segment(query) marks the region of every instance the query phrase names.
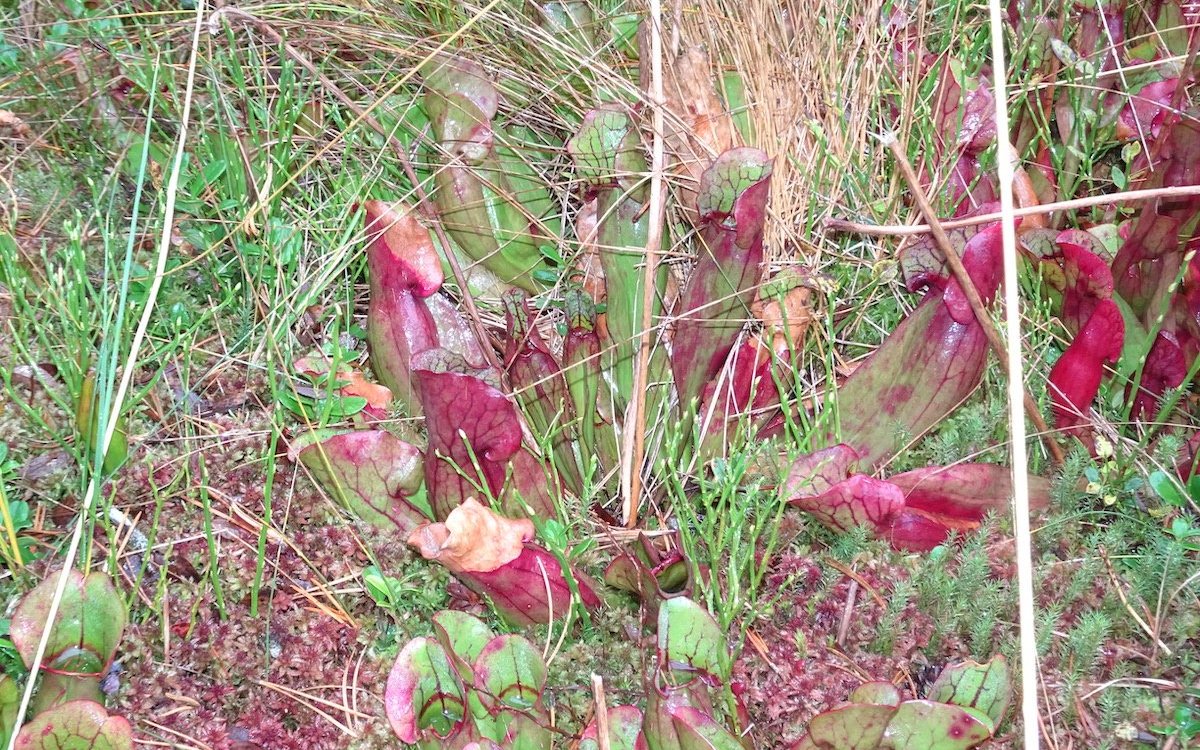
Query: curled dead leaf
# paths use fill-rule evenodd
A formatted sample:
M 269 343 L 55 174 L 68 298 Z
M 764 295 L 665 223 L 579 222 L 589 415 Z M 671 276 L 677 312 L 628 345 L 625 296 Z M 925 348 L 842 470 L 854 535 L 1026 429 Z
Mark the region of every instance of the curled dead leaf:
M 1019 167 L 1015 170 L 1013 188 L 1017 206 L 1021 208 L 1029 208 L 1040 205 L 1039 196 L 1035 184 L 1030 175 L 1023 167 Z M 1032 229 L 1041 229 L 1049 226 L 1049 214 L 1033 214 L 1022 218 L 1020 228 L 1023 232 Z
M 58 369 L 53 363 L 37 363 L 30 365 L 19 365 L 13 368 L 11 375 L 12 383 L 22 387 L 31 388 L 39 384 L 54 386 L 60 386 L 61 382 L 57 379 Z
M 596 305 L 604 301 L 606 294 L 604 273 L 600 260 L 598 243 L 599 205 L 598 200 L 594 197 L 584 203 L 576 218 L 576 235 L 581 249 L 575 261 L 575 269 L 571 277 L 580 282 L 584 290 Z
M 29 142 L 34 142 L 36 137 L 32 129 L 21 117 L 9 110 L 0 110 L 0 138 L 9 139 L 17 139 Z
M 752 314 L 763 323 L 763 341 L 769 341 L 772 348 L 779 356 L 802 345 L 812 318 L 812 290 L 801 273 L 785 269 L 764 285 L 752 305 Z
M 473 498 L 469 498 L 450 512 L 444 523 L 423 524 L 408 537 L 408 543 L 416 547 L 425 559 L 438 561 L 454 573 L 493 571 L 517 558 L 523 551 L 525 542 L 534 538 L 534 525 L 527 519 L 515 520 L 499 515 Z

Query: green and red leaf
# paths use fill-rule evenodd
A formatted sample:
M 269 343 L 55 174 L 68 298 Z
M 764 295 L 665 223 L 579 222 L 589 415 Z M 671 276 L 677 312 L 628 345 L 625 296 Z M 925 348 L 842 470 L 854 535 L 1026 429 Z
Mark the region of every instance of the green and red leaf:
M 132 729 L 128 721 L 121 717 L 109 715 L 101 704 L 87 700 L 75 700 L 38 714 L 24 726 L 18 734 L 15 743 L 15 750 L 133 750 Z
M 472 665 L 494 635 L 484 622 L 469 614 L 455 610 L 442 610 L 432 616 L 435 637 L 442 646 L 464 684 L 474 684 Z
M 968 708 L 922 700 L 902 702 L 889 722 L 879 747 L 890 750 L 968 750 L 992 737 L 993 726 L 986 714 Z
M 1124 336 L 1124 320 L 1118 307 L 1110 300 L 1102 300 L 1096 306 L 1090 318 L 1050 371 L 1049 386 L 1056 426 L 1071 434 L 1084 435 L 1079 426 L 1087 422 L 1087 412 L 1098 391 L 1104 372 L 1104 365 L 1116 362 L 1121 353 Z
M 387 681 L 384 697 L 385 713 L 394 732 L 403 742 L 414 743 L 425 739 L 454 737 L 468 718 L 465 691 L 442 645 L 430 638 L 418 638 L 409 642 L 398 655 Z
M 43 670 L 52 666 L 58 672 L 97 676 L 105 670 L 114 657 L 127 621 L 127 615 L 123 600 L 106 574 L 95 571 L 87 575 L 73 569 L 67 573 L 66 584 L 46 646 Z M 17 651 L 27 666 L 32 665 L 57 589 L 59 576 L 57 572 L 48 576 L 22 599 L 11 619 L 10 636 Z
M 1007 513 L 1013 493 L 1010 468 L 995 464 L 970 463 L 947 466 L 925 467 L 891 476 L 887 480 L 903 491 L 907 508 L 978 522 L 990 512 Z M 1046 478 L 1030 475 L 1028 481 L 1031 508 L 1044 509 L 1049 503 L 1051 483 Z
M 405 539 L 417 526 L 431 520 L 428 505 L 417 499 L 424 482 L 424 462 L 421 449 L 382 430 L 361 430 L 339 433 L 316 431 L 303 435 L 289 447 L 289 456 L 305 465 L 322 486 L 359 518 L 379 528 L 395 531 Z
M 890 705 L 868 704 L 851 704 L 818 714 L 809 723 L 806 735 L 792 746 L 790 750 L 877 750 L 890 720 L 896 713 L 896 707 Z
M 462 572 L 456 575 L 463 583 L 477 593 L 488 598 L 505 620 L 514 625 L 544 624 L 565 618 L 572 604 L 572 592 L 558 559 L 546 550 L 533 544 L 527 544 L 519 557 L 492 571 L 484 572 Z M 590 610 L 598 608 L 601 602 L 594 586 L 586 577 L 575 571 L 569 571 L 579 591 L 582 606 Z
M 841 386 L 837 398 L 841 440 L 857 452 L 866 467 L 876 467 L 888 459 L 909 440 L 926 432 L 959 405 L 981 382 L 988 349 L 987 338 L 957 281 L 949 280 L 945 287 L 933 286 L 919 306 Z M 985 303 L 994 296 L 1000 281 L 1001 235 L 998 222 L 977 233 L 966 244 L 962 261 Z
M 558 362 L 541 336 L 530 313 L 527 295 L 523 291 L 514 290 L 503 296 L 507 320 L 505 367 L 511 392 L 535 435 L 552 445 L 555 469 L 567 488 L 577 496 L 583 496 L 583 480 L 571 442 L 574 407 L 567 383 Z
M 753 148 L 740 148 L 724 152 L 702 175 L 697 201 L 701 219 L 696 264 L 675 308 L 676 327 L 672 345 L 671 360 L 679 402 L 686 411 L 691 401 L 700 399 L 708 382 L 717 376 L 727 359 L 743 326 L 752 316 L 750 306 L 762 275 L 763 239 L 770 185 L 771 162 L 765 153 Z
M 643 715 L 638 707 L 626 705 L 610 707 L 607 711 L 608 727 L 608 750 L 649 750 L 646 740 L 642 732 Z M 597 723 L 599 719 L 594 719 L 583 731 L 578 750 L 601 750 L 600 739 L 600 731 Z
M 701 605 L 686 597 L 674 597 L 663 602 L 658 611 L 658 644 L 659 662 L 662 668 L 674 674 L 679 685 L 698 677 L 709 685 L 728 682 L 731 666 L 725 634 L 707 610 Z
M 516 406 L 505 394 L 474 375 L 418 369 L 414 376 L 421 395 L 428 434 L 425 468 L 428 493 L 435 518 L 443 519 L 468 497 L 485 493 L 514 515 L 523 515 L 527 504 L 537 515 L 553 517 L 554 507 L 549 495 L 548 468 L 523 447 L 524 432 Z
M 480 694 L 484 704 L 492 714 L 505 709 L 520 712 L 532 713 L 541 710 L 542 693 L 545 688 L 546 668 L 540 653 L 530 642 L 518 635 L 510 634 L 495 637 L 486 644 L 473 665 L 474 687 Z
M 530 220 L 530 211 L 520 202 L 521 190 L 514 188 L 512 163 L 497 151 L 493 120 L 497 112 L 499 97 L 481 65 L 457 57 L 441 54 L 426 67 L 424 106 L 429 115 L 437 148 L 433 157 L 441 164 L 434 176 L 437 188 L 433 195 L 445 230 L 464 253 L 504 282 L 534 292 L 542 286 L 535 278 L 534 270 L 549 270 L 535 240 L 543 234 Z
M 982 664 L 970 660 L 947 666 L 927 691 L 927 697 L 931 700 L 977 710 L 987 715 L 994 726 L 999 726 L 1012 700 L 1011 674 L 1006 660 L 1002 655 L 998 655 Z
M 853 691 L 848 698 L 848 703 L 854 703 L 896 707 L 901 703 L 901 696 L 898 690 L 891 682 L 879 681 L 873 681 L 862 684 Z
M 788 502 L 813 516 L 821 523 L 837 531 L 846 532 L 858 526 L 865 526 L 874 533 L 881 534 L 890 528 L 894 519 L 905 509 L 904 492 L 891 483 L 861 474 L 856 474 L 835 484 L 821 494 L 794 497 Z
M 1081 230 L 1068 230 L 1061 233 L 1055 241 L 1063 256 L 1064 285 L 1061 317 L 1070 331 L 1077 332 L 1082 329 L 1102 301 L 1111 299 L 1113 292 L 1113 277 L 1107 261 L 1097 253 L 1099 242 L 1090 234 Z
M 1181 267 L 1185 248 L 1180 233 L 1193 230 L 1200 207 L 1200 196 L 1187 196 L 1171 198 L 1159 198 L 1148 203 L 1134 223 L 1128 239 L 1123 243 L 1112 264 L 1112 272 L 1117 292 L 1127 301 L 1139 318 L 1146 314 L 1153 297 L 1173 282 Z M 1200 124 L 1189 116 L 1174 123 L 1163 133 L 1159 141 L 1159 160 L 1149 178 L 1139 187 L 1152 188 L 1200 184 Z
M 363 205 L 369 241 L 367 252 L 370 292 L 367 320 L 367 335 L 374 374 L 412 414 L 418 414 L 420 406 L 412 383 L 411 360 L 415 354 L 439 345 L 438 327 L 424 299 L 437 294 L 443 282 L 441 263 L 428 231 L 415 216 L 412 209 L 404 205 L 372 200 Z
M 682 705 L 671 708 L 670 715 L 675 729 L 679 750 L 745 750 L 739 738 L 730 732 L 709 714 L 692 706 Z

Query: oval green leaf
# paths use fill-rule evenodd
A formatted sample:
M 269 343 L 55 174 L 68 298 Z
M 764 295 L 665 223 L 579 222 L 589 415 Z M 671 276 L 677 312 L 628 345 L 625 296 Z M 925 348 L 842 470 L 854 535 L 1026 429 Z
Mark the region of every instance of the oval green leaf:
M 985 714 L 967 708 L 929 701 L 905 701 L 897 709 L 885 732 L 879 747 L 883 749 L 900 750 L 968 750 L 990 738 L 992 734 L 992 724 Z
M 877 748 L 896 709 L 887 705 L 850 704 L 819 714 L 810 721 L 807 734 L 794 746 L 792 750 L 873 750 Z
M 409 642 L 399 654 L 389 676 L 384 695 L 385 713 L 394 732 L 404 742 L 415 743 L 432 735 L 442 738 L 449 737 L 460 729 L 466 712 L 464 690 L 453 670 L 445 650 L 438 642 L 430 638 L 418 638 Z
M 530 711 L 539 707 L 546 680 L 546 667 L 538 650 L 528 641 L 518 635 L 512 634 L 495 637 L 485 646 L 474 664 L 475 688 L 482 693 L 484 702 L 490 705 L 498 705 L 520 711 Z
M 660 663 L 678 674 L 685 675 L 690 672 L 700 672 L 716 678 L 722 682 L 728 682 L 730 666 L 725 635 L 714 619 L 701 605 L 686 597 L 677 597 L 665 601 L 659 610 L 658 627 L 658 644 Z
M 971 660 L 946 667 L 930 687 L 927 696 L 930 700 L 978 710 L 987 715 L 994 726 L 998 726 L 1011 702 L 1012 690 L 1010 671 L 1004 656 L 998 655 L 982 665 Z
M 70 702 L 40 714 L 23 727 L 15 742 L 15 750 L 132 750 L 132 731 L 129 722 L 122 717 L 110 716 L 100 704 L 92 701 L 81 700 Z
M 66 658 L 73 664 L 96 670 L 90 674 L 100 673 L 114 656 L 127 620 L 125 607 L 110 578 L 105 573 L 95 572 L 86 576 L 77 570 L 70 570 L 64 591 L 46 647 L 44 665 Z M 26 665 L 31 666 L 46 624 L 60 575 L 55 573 L 49 576 L 23 599 L 12 618 L 10 631 L 13 642 Z

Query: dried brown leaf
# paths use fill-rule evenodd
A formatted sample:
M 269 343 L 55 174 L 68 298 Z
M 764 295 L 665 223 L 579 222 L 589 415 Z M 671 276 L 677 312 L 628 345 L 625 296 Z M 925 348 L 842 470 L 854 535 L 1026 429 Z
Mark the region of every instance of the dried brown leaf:
M 606 296 L 605 278 L 600 259 L 598 240 L 599 218 L 599 199 L 591 198 L 582 205 L 576 219 L 576 236 L 579 242 L 580 248 L 574 264 L 573 278 L 581 283 L 584 290 L 596 305 L 602 303 Z
M 527 519 L 515 520 L 499 515 L 472 498 L 468 498 L 459 506 L 450 512 L 444 523 L 423 524 L 408 539 L 408 543 L 416 547 L 425 559 L 438 561 L 454 573 L 493 571 L 517 558 L 523 551 L 525 542 L 533 539 L 534 529 L 532 522 Z
M 780 355 L 789 351 L 791 347 L 799 348 L 802 344 L 812 319 L 812 289 L 805 284 L 802 275 L 792 272 L 785 272 L 777 275 L 763 287 L 763 292 L 771 291 L 775 285 L 780 284 L 774 294 L 759 293 L 751 308 L 753 315 L 763 323 L 762 341 L 769 341 L 773 350 Z

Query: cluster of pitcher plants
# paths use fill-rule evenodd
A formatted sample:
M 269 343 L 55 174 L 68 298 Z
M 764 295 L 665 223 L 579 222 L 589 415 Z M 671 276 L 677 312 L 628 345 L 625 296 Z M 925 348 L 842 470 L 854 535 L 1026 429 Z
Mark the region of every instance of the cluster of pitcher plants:
M 364 420 L 356 430 L 302 436 L 292 453 L 359 517 L 394 532 L 487 599 L 511 624 L 546 623 L 602 605 L 597 584 L 570 566 L 567 551 L 542 545 L 538 530 L 561 514 L 563 498 L 614 497 L 621 474 L 635 473 L 651 487 L 667 472 L 704 472 L 709 461 L 764 442 L 789 459 L 776 481 L 783 499 L 836 530 L 864 526 L 902 550 L 927 551 L 1007 505 L 1008 469 L 991 463 L 928 467 L 883 478 L 876 476 L 907 440 L 934 427 L 980 384 L 988 360 L 987 324 L 969 302 L 972 291 L 989 304 L 1001 285 L 1000 223 L 964 229 L 955 236 L 967 278 L 955 278 L 932 241 L 916 243 L 901 258 L 907 282 L 925 297 L 881 346 L 830 394 L 822 412 L 810 413 L 795 394 L 809 291 L 802 273 L 767 274 L 763 241 L 772 169 L 770 155 L 736 144 L 737 130 L 712 85 L 703 111 L 725 113 L 725 126 L 695 129 L 693 148 L 713 154 L 706 164 L 673 164 L 674 209 L 667 219 L 652 213 L 643 111 L 617 99 L 590 111 L 564 146 L 573 161 L 578 203 L 569 223 L 512 163 L 514 135 L 497 120 L 501 96 L 481 67 L 461 57 L 441 56 L 426 68 L 423 110 L 433 134 L 434 197 L 444 234 L 435 236 L 421 207 L 381 199 L 366 202 L 370 365 L 384 390 L 347 371 L 330 375 L 317 362 L 300 367 L 368 400 L 372 416 L 384 416 L 393 397 L 407 415 L 424 417 L 424 446 Z M 1056 232 L 1034 219 L 1020 228 L 1033 265 L 1061 300 L 1063 320 L 1075 338 L 1049 377 L 1055 420 L 1087 443 L 1086 414 L 1107 365 L 1122 355 L 1120 330 L 1150 319 L 1151 301 L 1189 295 L 1190 265 L 1157 263 L 1144 238 L 1191 221 L 1196 212 L 1188 204 L 1150 207 L 1126 229 L 1109 268 L 1102 233 Z M 516 636 L 493 637 L 481 623 L 462 614 L 435 616 L 435 635 L 405 647 L 389 680 L 387 705 L 391 724 L 403 741 L 547 748 L 552 740 L 541 701 L 546 671 L 535 649 Z M 689 563 L 643 542 L 642 549 L 618 557 L 605 579 L 647 597 L 659 617 L 659 649 L 644 708 L 620 707 L 607 712 L 611 747 L 740 747 L 739 727 L 726 728 L 699 689 L 727 683 L 728 651 L 713 628 L 672 629 L 671 617 L 707 618 L 690 600 L 663 594 L 664 581 L 689 576 Z M 1007 669 L 994 665 L 947 672 L 927 701 L 901 701 L 895 687 L 873 684 L 856 691 L 848 704 L 813 720 L 802 748 L 910 747 L 942 732 L 957 743 L 920 746 L 969 747 L 990 736 L 1008 700 L 954 706 L 960 679 L 1004 683 L 971 695 L 1007 695 Z M 1133 409 L 1148 414 L 1165 388 L 1184 382 L 1191 318 L 1180 313 L 1142 334 L 1148 354 Z M 963 130 L 946 155 L 970 173 L 997 135 L 986 118 L 968 116 L 986 102 L 986 86 L 945 77 L 947 122 L 957 117 Z M 450 297 L 449 279 L 461 295 L 496 293 L 504 307 L 505 327 L 488 329 Z M 695 262 L 679 284 L 648 244 L 657 235 L 688 249 Z M 1187 125 L 1162 126 L 1162 159 L 1181 159 L 1195 140 Z M 643 463 L 631 466 L 624 447 L 639 424 L 647 433 Z M 987 209 L 966 207 L 981 182 L 950 182 L 960 214 Z M 1034 505 L 1045 503 L 1049 483 L 1031 476 Z M 1165 169 L 1156 180 L 1175 185 L 1189 174 Z M 1035 181 L 1024 175 L 1025 201 L 1036 200 Z M 672 656 L 674 638 L 699 640 Z M 572 268 L 552 268 L 549 256 L 565 258 Z
M 388 720 L 399 739 L 423 748 L 454 748 L 550 750 L 556 742 L 543 696 L 548 691 L 547 668 L 538 649 L 520 635 L 494 635 L 482 621 L 461 612 L 443 611 L 433 615 L 433 636 L 413 639 L 401 650 L 389 677 L 384 700 Z M 752 746 L 748 715 L 730 684 L 731 655 L 723 631 L 703 607 L 685 597 L 666 600 L 658 611 L 656 647 L 644 681 L 645 705 L 598 706 L 577 746 L 586 750 L 741 750 Z M 900 691 L 890 682 L 870 682 L 856 689 L 844 703 L 811 719 L 807 734 L 791 746 L 795 750 L 967 750 L 992 737 L 1011 700 L 1010 676 L 1003 656 L 984 664 L 969 662 L 948 666 L 928 689 L 926 697 L 902 700 Z
M 605 605 L 605 588 L 575 566 L 570 542 L 558 532 L 573 507 L 594 510 L 597 522 L 636 525 L 641 497 L 687 503 L 688 481 L 733 454 L 755 453 L 762 480 L 786 503 L 836 531 L 861 527 L 900 550 L 926 552 L 1008 506 L 1009 469 L 981 462 L 881 475 L 904 445 L 935 427 L 980 386 L 988 363 L 990 319 L 979 310 L 997 297 L 1001 281 L 1001 224 L 995 220 L 954 230 L 952 239 L 966 274 L 952 274 L 943 248 L 926 238 L 905 246 L 899 260 L 909 291 L 924 295 L 896 329 L 840 383 L 831 370 L 811 378 L 801 355 L 817 291 L 802 270 L 769 271 L 765 245 L 774 157 L 752 146 L 730 100 L 737 76 L 713 86 L 703 52 L 690 49 L 668 66 L 687 83 L 691 118 L 667 123 L 669 206 L 654 205 L 645 110 L 634 93 L 593 83 L 578 69 L 565 78 L 598 99 L 557 144 L 503 118 L 501 93 L 484 67 L 462 55 L 438 54 L 421 69 L 427 198 L 409 204 L 385 195 L 362 203 L 370 293 L 366 327 L 373 378 L 316 354 L 295 362 L 297 372 L 362 403 L 351 429 L 302 429 L 289 451 L 349 512 L 441 564 L 513 626 L 556 622 L 563 628 Z M 1063 231 L 1047 216 L 1028 215 L 1018 226 L 1027 280 L 1051 297 L 1070 343 L 1047 377 L 1054 421 L 1064 436 L 1092 445 L 1089 411 L 1114 364 L 1127 419 L 1162 422 L 1200 370 L 1200 265 L 1191 236 L 1200 220 L 1200 198 L 1167 196 L 1126 217 Z M 658 639 L 644 666 L 642 705 L 597 706 L 578 747 L 640 750 L 752 747 L 751 722 L 731 683 L 732 651 L 714 617 L 685 595 L 704 570 L 644 536 L 610 562 L 603 583 L 639 596 Z M 470 614 L 445 610 L 433 616 L 433 636 L 410 640 L 391 669 L 384 700 L 388 722 L 401 741 L 431 748 L 551 748 L 561 733 L 546 707 L 547 667 L 539 650 L 518 634 L 497 635 Z M 0 739 L 31 750 L 88 741 L 95 747 L 130 748 L 129 723 L 104 711 L 103 696 L 127 614 L 107 577 L 70 571 L 57 619 L 45 624 L 57 583 L 54 575 L 31 592 L 13 614 L 10 638 L 27 666 L 50 629 L 28 724 L 15 727 L 20 686 L 0 678 Z M 992 737 L 1011 700 L 1008 667 L 998 658 L 948 667 L 923 695 L 905 699 L 892 683 L 870 682 L 809 723 L 795 750 L 964 749 Z M 1163 189 L 1200 183 L 1200 128 L 1177 112 L 1187 73 L 1139 82 L 1136 102 L 1098 88 L 1082 109 L 1071 86 L 1018 110 L 1013 135 L 1018 150 L 1033 142 L 1034 123 L 1051 122 L 1065 145 L 1088 127 L 1105 127 L 1114 144 L 1144 144 L 1128 163 L 1132 185 Z M 936 120 L 953 137 L 935 145 L 927 163 L 952 165 L 938 197 L 960 218 L 991 211 L 996 191 L 982 160 L 998 142 L 986 76 L 970 79 L 922 47 L 897 13 L 894 58 L 899 74 L 936 78 Z M 1134 65 L 1145 50 L 1124 46 L 1124 6 L 1112 3 L 1083 9 L 1075 54 L 1087 62 L 1105 37 L 1129 59 L 1104 55 L 1101 66 Z M 556 0 L 540 9 L 546 31 L 584 55 L 599 49 L 596 20 L 584 3 Z M 1018 174 L 1017 197 L 1030 207 L 1071 191 L 1055 181 L 1072 167 L 1043 147 Z M 568 154 L 570 188 L 553 197 L 529 156 Z M 1052 41 L 1049 19 L 1013 17 L 1033 45 Z M 422 425 L 401 435 L 384 421 L 398 411 Z M 1180 479 L 1194 474 L 1198 443 L 1177 460 Z M 503 324 L 486 322 L 474 303 L 478 297 L 503 312 Z M 1030 476 L 1034 506 L 1047 502 L 1049 482 Z M 824 376 L 822 398 L 805 400 L 799 390 Z M 1099 112 L 1096 124 L 1075 119 L 1080 111 Z M 1046 53 L 1047 79 L 1063 73 Z M 81 399 L 81 433 L 92 423 Z
M 768 444 L 790 460 L 773 480 L 786 500 L 836 530 L 863 525 L 900 549 L 929 550 L 1007 503 L 1008 469 L 989 463 L 931 467 L 880 479 L 872 475 L 911 437 L 932 428 L 980 384 L 986 362 L 987 341 L 958 281 L 936 268 L 926 277 L 927 296 L 884 344 L 840 386 L 824 417 L 807 412 L 795 392 L 809 291 L 802 273 L 767 274 L 763 243 L 772 168 L 768 154 L 733 143 L 735 129 L 727 126 L 714 158 L 696 172 L 694 188 L 676 194 L 677 221 L 651 232 L 650 189 L 641 111 L 612 101 L 588 113 L 565 146 L 573 160 L 579 200 L 572 232 L 504 168 L 510 136 L 497 121 L 499 94 L 481 67 L 460 57 L 442 56 L 425 69 L 424 112 L 432 128 L 439 234 L 421 207 L 377 199 L 364 203 L 370 288 L 367 327 L 371 369 L 382 386 L 316 356 L 303 359 L 296 369 L 366 405 L 353 430 L 313 429 L 294 440 L 290 451 L 350 512 L 407 542 L 486 599 L 511 625 L 557 622 L 602 606 L 600 586 L 570 564 L 569 550 L 546 544 L 539 531 L 562 514 L 564 498 L 613 498 L 621 472 L 637 472 L 651 488 L 667 472 L 703 472 L 709 462 L 754 444 Z M 460 613 L 435 616 L 435 636 L 411 642 L 398 659 L 388 687 L 388 715 L 400 739 L 435 746 L 548 747 L 552 739 L 540 701 L 546 673 L 537 651 L 517 636 L 493 637 L 481 623 Z M 691 574 L 688 562 L 643 542 L 641 549 L 619 555 L 605 579 L 643 595 L 659 618 L 659 652 L 643 710 L 623 706 L 607 715 L 628 747 L 740 747 L 739 727 L 725 728 L 703 691 L 727 683 L 729 654 L 721 634 L 708 626 L 671 630 L 673 615 L 711 622 L 699 607 L 662 589 Z M 914 726 L 955 737 L 967 748 L 989 736 L 999 718 L 972 706 L 931 708 L 875 686 L 855 696 L 838 716 L 871 714 L 878 737 L 830 745 L 816 728 L 802 747 L 874 747 Z M 970 238 L 962 255 L 975 287 L 990 301 L 999 283 L 999 226 L 994 224 Z M 666 265 L 648 266 L 649 237 L 678 235 L 696 260 L 682 283 L 674 284 Z M 453 299 L 446 282 L 455 281 L 458 295 L 498 292 L 505 316 L 504 328 L 489 327 Z M 398 436 L 378 423 L 394 403 L 424 423 L 424 437 Z M 630 467 L 622 449 L 640 420 L 647 433 L 644 464 Z M 546 243 L 570 249 L 573 268 L 548 274 Z M 1037 499 L 1048 493 L 1047 483 L 1031 477 Z M 712 112 L 725 109 L 711 85 Z M 696 640 L 674 654 L 673 639 Z M 826 718 L 817 727 L 842 726 Z

